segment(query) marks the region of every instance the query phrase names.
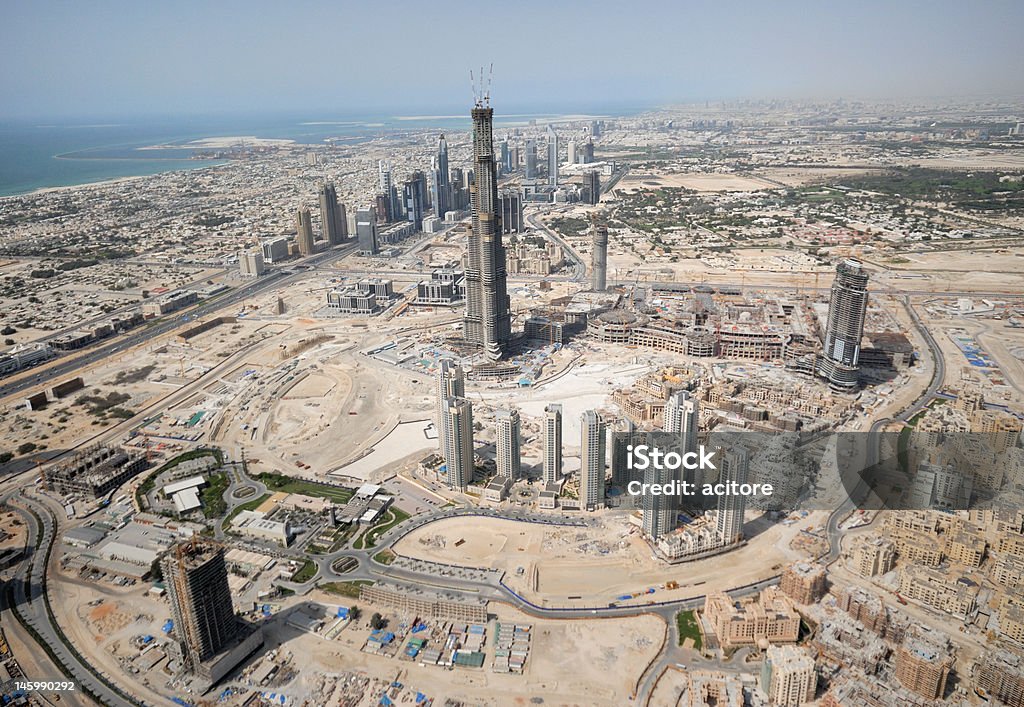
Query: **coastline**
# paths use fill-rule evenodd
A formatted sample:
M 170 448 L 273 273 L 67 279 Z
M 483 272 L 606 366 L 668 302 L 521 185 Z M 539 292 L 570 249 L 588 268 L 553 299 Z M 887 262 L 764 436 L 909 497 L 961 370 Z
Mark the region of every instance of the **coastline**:
M 215 164 L 208 164 L 186 169 L 171 169 L 158 171 L 148 174 L 121 176 L 73 184 L 42 187 L 16 194 L 0 195 L 0 201 L 29 197 L 43 196 L 47 194 L 67 191 L 77 189 L 90 189 L 107 187 L 180 171 L 195 171 L 222 166 L 223 162 L 219 162 Z M 76 159 L 74 158 L 62 158 L 66 159 Z

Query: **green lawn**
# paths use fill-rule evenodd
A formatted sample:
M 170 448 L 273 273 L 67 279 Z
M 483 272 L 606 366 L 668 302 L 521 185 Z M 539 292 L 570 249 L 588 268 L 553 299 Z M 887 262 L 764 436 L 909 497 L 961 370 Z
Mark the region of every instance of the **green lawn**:
M 385 565 L 389 565 L 393 563 L 396 557 L 395 553 L 388 548 L 377 553 L 373 557 L 373 559 L 378 562 Z
M 297 572 L 292 576 L 291 581 L 301 584 L 308 581 L 314 577 L 318 570 L 318 566 L 313 560 L 307 559 Z
M 365 549 L 374 546 L 380 536 L 396 525 L 409 518 L 409 515 L 397 508 L 393 506 L 387 510 L 384 520 L 379 523 L 364 533 L 352 546 L 356 549 Z
M 224 525 L 224 529 L 226 530 L 230 528 L 231 521 L 243 510 L 254 510 L 273 494 L 267 493 L 259 497 L 242 504 L 232 510 L 225 520 Z
M 169 460 L 158 468 L 150 472 L 136 491 L 136 501 L 140 508 L 145 508 L 149 507 L 145 502 L 145 497 L 155 486 L 156 478 L 164 472 L 183 462 L 206 456 L 213 456 L 219 465 L 223 465 L 223 454 L 220 449 L 215 448 L 203 447 L 183 453 Z
M 679 636 L 679 645 L 683 644 L 687 638 L 693 639 L 695 650 L 701 650 L 702 646 L 702 641 L 699 621 L 694 610 L 682 611 L 677 614 L 676 619 Z
M 223 497 L 224 493 L 229 485 L 228 475 L 224 473 L 213 473 L 207 479 L 207 485 L 202 489 L 201 498 L 203 515 L 207 518 L 219 518 L 225 514 L 227 505 Z
M 265 472 L 252 477 L 266 485 L 269 490 L 326 498 L 337 504 L 345 504 L 355 494 L 353 489 L 297 479 L 284 475 L 269 472 Z
M 353 580 L 351 581 L 345 581 L 320 584 L 319 588 L 326 592 L 358 600 L 361 586 L 371 586 L 375 583 L 371 580 Z

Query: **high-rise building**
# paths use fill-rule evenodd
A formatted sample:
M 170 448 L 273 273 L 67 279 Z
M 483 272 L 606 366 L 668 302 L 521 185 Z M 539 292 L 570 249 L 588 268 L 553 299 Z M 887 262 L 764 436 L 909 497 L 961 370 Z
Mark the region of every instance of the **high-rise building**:
M 608 233 L 607 226 L 602 223 L 596 223 L 593 228 L 592 258 L 591 271 L 591 289 L 596 292 L 604 292 L 607 287 L 607 267 Z
M 642 497 L 642 527 L 645 534 L 653 541 L 674 529 L 675 525 L 672 520 L 677 513 L 673 506 L 673 497 L 650 493 L 644 493 Z M 672 471 L 665 468 L 659 468 L 652 464 L 644 471 L 643 482 L 647 484 L 664 484 L 671 481 Z
M 716 527 L 723 544 L 728 545 L 738 542 L 742 539 L 746 499 L 745 495 L 725 493 L 719 495 L 717 504 Z M 741 447 L 737 446 L 728 450 L 718 450 L 716 456 L 720 470 L 719 482 L 725 484 L 746 484 L 749 473 L 749 460 L 747 451 Z
M 595 120 L 591 120 L 590 129 L 591 139 L 598 139 L 601 135 L 601 129 L 599 121 Z
M 691 398 L 687 391 L 675 391 L 666 402 L 663 415 L 663 431 L 674 438 L 672 450 L 680 454 L 698 451 L 698 411 L 696 399 Z M 677 497 L 646 494 L 644 498 L 643 515 L 644 530 L 654 540 L 676 528 L 679 509 Z M 696 478 L 697 471 L 686 469 L 673 470 L 665 469 L 655 469 L 653 466 L 645 472 L 644 482 L 663 484 L 678 480 L 699 484 L 703 480 Z
M 438 151 L 433 163 L 432 174 L 432 190 L 431 199 L 435 215 L 442 218 L 447 211 L 452 210 L 452 194 L 448 161 L 448 148 L 444 134 L 439 137 Z
M 336 191 L 333 183 L 327 183 L 320 188 L 319 199 L 323 233 L 323 237 L 330 246 L 342 244 L 347 236 L 347 220 L 344 207 L 338 203 Z
M 518 144 L 511 147 L 509 159 L 509 171 L 511 172 L 517 170 L 521 162 L 520 155 L 520 147 Z
M 309 209 L 299 209 L 297 216 L 297 245 L 301 255 L 306 256 L 313 254 L 315 250 L 315 245 L 312 226 L 311 215 Z
M 666 433 L 678 436 L 681 442 L 681 452 L 697 452 L 698 446 L 699 412 L 699 401 L 686 390 L 680 390 L 674 392 L 666 402 L 663 414 L 663 429 Z
M 582 508 L 586 510 L 598 509 L 604 507 L 605 493 L 606 448 L 607 427 L 605 422 L 595 410 L 586 410 L 581 417 L 581 465 L 579 491 L 579 498 Z
M 550 404 L 545 407 L 543 434 L 544 455 L 542 463 L 544 484 L 556 483 L 562 479 L 562 404 Z
M 472 111 L 473 129 L 474 176 L 470 188 L 472 207 L 472 230 L 468 237 L 465 272 L 466 308 L 464 331 L 467 340 L 481 347 L 488 358 L 493 361 L 499 360 L 504 354 L 511 336 L 510 300 L 507 294 L 506 255 L 502 240 L 492 133 L 493 109 L 479 101 Z
M 507 136 L 499 143 L 499 163 L 501 170 L 507 173 L 511 171 L 510 162 L 510 155 L 508 139 Z
M 575 140 L 567 140 L 567 164 L 571 165 L 576 163 L 577 157 L 577 146 Z
M 496 426 L 496 475 L 514 480 L 518 479 L 521 475 L 520 430 L 520 417 L 517 410 L 497 410 L 495 414 Z
M 453 167 L 450 171 L 451 210 L 462 211 L 466 209 L 468 204 L 468 186 L 464 171 L 458 167 Z
M 278 237 L 265 241 L 261 244 L 263 257 L 265 263 L 278 263 L 288 259 L 289 255 L 288 243 L 286 238 L 282 237 Z
M 172 614 L 175 637 L 179 642 L 184 663 L 195 676 L 211 684 L 220 680 L 262 643 L 262 631 L 239 620 L 234 611 L 222 545 L 207 540 L 193 539 L 173 545 L 162 557 L 160 563 Z
M 558 137 L 551 125 L 547 126 L 547 168 L 548 184 L 552 186 L 558 186 L 559 168 Z
M 385 161 L 381 160 L 378 164 L 379 173 L 378 176 L 379 180 L 378 187 L 379 192 L 385 196 L 386 204 L 386 212 L 382 215 L 384 222 L 391 222 L 397 219 L 394 189 L 390 167 Z
M 426 180 L 423 172 L 418 170 L 413 172 L 409 179 L 403 184 L 403 191 L 406 217 L 408 222 L 412 223 L 415 231 L 422 231 L 424 213 L 426 206 Z
M 263 274 L 265 270 L 263 255 L 261 250 L 252 250 L 248 251 L 241 251 L 238 256 L 239 260 L 239 270 L 242 277 L 257 277 Z
M 526 141 L 525 150 L 525 171 L 524 175 L 526 179 L 537 179 L 537 148 L 535 140 L 530 139 Z
M 500 216 L 501 230 L 502 234 L 520 233 L 524 230 L 523 225 L 523 204 L 522 199 L 518 191 L 510 190 L 506 190 L 501 193 L 500 198 Z
M 769 704 L 781 707 L 798 707 L 814 700 L 817 683 L 817 677 L 814 658 L 801 648 L 790 645 L 779 646 L 773 645 L 768 647 L 762 667 L 760 684 L 762 689 L 768 696 Z
M 386 224 L 388 221 L 388 214 L 390 202 L 387 194 L 380 192 L 375 195 L 373 206 L 375 210 L 377 222 L 379 224 Z
M 818 362 L 818 374 L 829 382 L 830 386 L 841 391 L 856 388 L 858 384 L 859 358 L 868 298 L 868 275 L 861 262 L 848 258 L 838 265 L 832 287 L 822 355 Z
M 590 164 L 595 161 L 594 154 L 594 145 L 592 140 L 588 140 L 583 147 L 583 153 L 581 162 L 584 164 Z
M 449 488 L 464 491 L 474 476 L 474 458 L 472 404 L 464 398 L 451 397 L 446 399 L 444 407 L 445 420 L 443 426 L 445 435 L 444 452 L 447 474 L 447 484 Z
M 368 206 L 358 210 L 356 214 L 356 230 L 358 242 L 358 252 L 362 255 L 376 255 L 379 251 L 378 236 L 377 215 L 374 207 Z
M 629 467 L 629 447 L 643 444 L 647 437 L 647 433 L 638 429 L 634 421 L 627 417 L 617 421 L 612 428 L 610 455 L 611 481 L 614 486 L 625 487 L 635 476 L 635 471 Z
M 440 359 L 435 380 L 436 417 L 439 445 L 443 454 L 445 441 L 444 425 L 446 420 L 445 409 L 447 398 L 465 398 L 465 377 L 463 369 L 456 363 L 450 359 Z
M 584 175 L 584 179 L 581 192 L 583 202 L 594 206 L 600 202 L 601 190 L 600 176 L 597 170 L 588 170 Z

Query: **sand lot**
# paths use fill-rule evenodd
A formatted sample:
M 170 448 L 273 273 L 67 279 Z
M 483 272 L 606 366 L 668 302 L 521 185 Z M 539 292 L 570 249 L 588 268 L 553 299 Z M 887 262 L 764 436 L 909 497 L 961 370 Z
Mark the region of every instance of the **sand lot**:
M 729 553 L 726 560 L 713 558 L 671 566 L 657 559 L 624 513 L 603 517 L 592 528 L 554 527 L 518 521 L 484 518 L 457 518 L 441 520 L 413 531 L 394 546 L 398 554 L 434 561 L 505 570 L 507 585 L 539 604 L 554 607 L 604 605 L 621 595 L 655 588 L 655 593 L 620 603 L 638 605 L 653 601 L 684 598 L 754 582 L 774 573 L 776 566 L 793 559 L 793 552 L 784 548 L 797 529 L 775 525 L 754 536 L 748 544 Z M 663 588 L 669 579 L 681 585 L 672 591 Z M 748 523 L 748 532 L 756 533 L 761 522 Z
M 356 670 L 391 681 L 399 668 L 404 672 L 402 681 L 431 696 L 437 705 L 447 698 L 475 705 L 530 705 L 532 697 L 544 695 L 545 704 L 562 706 L 593 705 L 618 706 L 627 703 L 640 676 L 659 652 L 666 629 L 664 622 L 656 616 L 643 616 L 625 619 L 558 621 L 538 620 L 505 605 L 492 603 L 488 609 L 500 622 L 532 625 L 530 654 L 523 675 L 492 673 L 494 621 L 489 621 L 485 663 L 482 669 L 459 668 L 447 670 L 365 653 L 358 650 L 368 631 L 354 626 L 344 631 L 336 642 L 327 642 L 294 632 L 272 635 L 272 640 L 284 639 L 298 661 L 320 670 Z
M 646 191 L 667 187 L 680 187 L 700 192 L 752 191 L 776 187 L 769 182 L 745 176 L 719 173 L 666 173 L 662 174 L 636 174 L 622 179 L 615 191 L 631 192 Z

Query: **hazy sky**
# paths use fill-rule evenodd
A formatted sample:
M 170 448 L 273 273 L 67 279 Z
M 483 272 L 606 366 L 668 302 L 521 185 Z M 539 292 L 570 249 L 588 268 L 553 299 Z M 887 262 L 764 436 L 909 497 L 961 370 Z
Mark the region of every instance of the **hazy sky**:
M 342 115 L 386 110 L 404 114 L 462 111 L 471 100 L 468 70 L 494 61 L 493 103 L 503 112 L 543 108 L 571 112 L 611 105 L 658 105 L 689 100 L 750 97 L 878 97 L 1001 94 L 1024 95 L 1024 2 L 971 0 L 836 2 L 636 0 L 575 2 L 522 0 L 232 1 L 108 1 L 2 0 L 0 14 L 0 117 L 293 111 L 311 114 Z

